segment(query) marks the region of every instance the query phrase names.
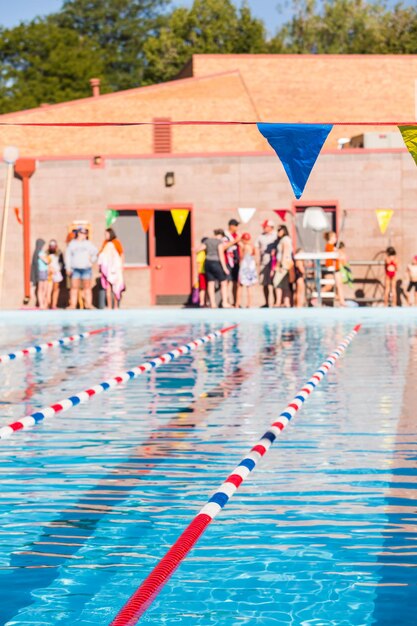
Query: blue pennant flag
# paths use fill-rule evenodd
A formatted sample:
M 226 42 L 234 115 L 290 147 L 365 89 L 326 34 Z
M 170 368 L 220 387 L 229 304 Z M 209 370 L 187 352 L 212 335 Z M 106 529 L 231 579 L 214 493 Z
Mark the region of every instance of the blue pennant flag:
M 301 197 L 310 174 L 325 142 L 332 128 L 331 124 L 294 124 L 272 123 L 257 123 L 258 129 L 274 150 L 282 163 L 297 199 Z

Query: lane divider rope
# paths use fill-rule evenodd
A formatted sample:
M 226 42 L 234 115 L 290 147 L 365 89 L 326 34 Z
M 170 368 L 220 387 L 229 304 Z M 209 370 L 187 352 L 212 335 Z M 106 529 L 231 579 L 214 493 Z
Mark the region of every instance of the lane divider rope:
M 27 356 L 45 352 L 50 349 L 55 347 L 67 345 L 74 342 L 108 331 L 111 328 L 106 327 L 91 331 L 88 331 L 75 335 L 68 336 L 37 345 L 30 346 L 27 348 L 6 354 L 0 355 L 0 363 L 5 364 L 10 362 Z
M 259 461 L 267 452 L 277 437 L 296 414 L 310 395 L 344 352 L 359 331 L 361 325 L 357 325 L 328 357 L 272 424 L 268 430 L 228 477 L 218 490 L 214 493 L 181 535 L 115 617 L 109 626 L 134 626 L 162 589 L 166 583 L 212 521 L 222 509 L 238 488 L 253 470 Z
M 204 344 L 212 341 L 223 335 L 227 332 L 237 327 L 237 325 L 233 325 L 203 336 L 162 355 L 133 368 L 107 380 L 93 387 L 64 399 L 59 402 L 39 410 L 1 428 L 0 429 L 0 439 L 4 439 L 10 437 L 14 432 L 30 428 L 43 421 L 69 409 L 75 406 L 86 402 L 93 397 L 139 376 L 155 368 L 168 363 L 172 360 L 187 354 Z

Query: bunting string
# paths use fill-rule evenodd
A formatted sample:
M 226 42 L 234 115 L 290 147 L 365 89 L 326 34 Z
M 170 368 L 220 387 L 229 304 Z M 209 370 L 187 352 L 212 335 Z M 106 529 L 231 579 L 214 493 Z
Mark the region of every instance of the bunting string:
M 260 122 L 254 121 L 230 120 L 180 120 L 176 121 L 172 120 L 168 121 L 164 121 L 112 122 L 0 122 L 0 126 L 17 126 L 40 127 L 95 127 L 154 126 L 179 126 L 198 125 L 203 126 L 244 125 L 255 126 Z M 335 126 L 417 126 L 417 120 L 415 121 L 346 121 L 324 122 L 311 122 L 311 124 L 315 124 Z M 288 122 L 288 124 L 298 124 L 294 122 Z
M 157 126 L 161 125 L 174 126 L 190 126 L 194 125 L 207 126 L 245 125 L 256 126 L 260 133 L 275 152 L 284 169 L 296 198 L 299 199 L 303 193 L 315 164 L 330 133 L 335 125 L 352 126 L 374 125 L 379 126 L 395 125 L 401 133 L 405 145 L 417 165 L 417 122 L 408 123 L 404 122 L 355 122 L 313 123 L 281 123 L 273 122 L 263 123 L 251 121 L 225 121 L 201 120 L 197 121 L 187 120 L 178 121 L 168 120 L 155 120 L 147 122 L 8 122 L 0 122 L 0 126 L 56 127 Z M 188 210 L 172 210 L 171 213 L 178 235 L 181 235 L 188 216 Z M 118 213 L 111 209 L 106 212 L 106 226 L 108 229 L 117 218 Z M 149 227 L 150 219 L 144 219 L 142 215 L 138 212 L 144 231 Z

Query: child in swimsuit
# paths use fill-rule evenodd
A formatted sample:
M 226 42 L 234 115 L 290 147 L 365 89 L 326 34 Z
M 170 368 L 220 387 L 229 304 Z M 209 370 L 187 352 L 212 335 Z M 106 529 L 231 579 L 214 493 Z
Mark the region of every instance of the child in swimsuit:
M 348 285 L 351 289 L 353 286 L 353 277 L 352 270 L 347 257 L 345 245 L 343 242 L 340 242 L 338 247 L 339 251 L 339 256 L 340 270 L 342 279 L 342 283 Z
M 205 271 L 206 251 L 205 249 L 200 249 L 196 255 L 198 277 L 199 299 L 199 307 L 205 307 L 206 305 L 207 280 Z M 203 237 L 200 244 L 204 245 L 207 238 Z
M 397 295 L 396 290 L 395 279 L 398 269 L 398 262 L 395 249 L 391 246 L 387 248 L 385 258 L 385 284 L 384 305 L 389 307 L 390 294 L 391 296 L 391 306 L 397 306 Z
M 258 283 L 258 273 L 255 256 L 255 248 L 252 242 L 251 235 L 248 233 L 243 233 L 241 240 L 239 243 L 240 251 L 240 264 L 238 278 L 239 284 L 238 297 L 237 301 L 240 305 L 241 291 L 244 288 L 246 292 L 247 308 L 251 308 L 251 297 L 252 287 Z
M 407 265 L 407 273 L 409 280 L 407 291 L 408 297 L 408 302 L 410 306 L 417 306 L 417 255 L 413 257 L 411 264 Z M 411 294 L 414 288 L 414 296 Z

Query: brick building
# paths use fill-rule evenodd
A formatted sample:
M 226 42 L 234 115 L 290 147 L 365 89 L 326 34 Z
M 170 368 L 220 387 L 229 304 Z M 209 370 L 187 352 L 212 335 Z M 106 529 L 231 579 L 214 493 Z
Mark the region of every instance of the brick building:
M 261 220 L 268 216 L 278 222 L 273 209 L 289 209 L 288 223 L 299 221 L 305 206 L 324 205 L 337 229 L 342 226 L 351 259 L 370 259 L 390 242 L 401 251 L 402 267 L 417 250 L 417 171 L 394 126 L 334 126 L 310 178 L 301 202 L 296 203 L 281 164 L 254 126 L 215 126 L 41 127 L 7 125 L 0 128 L 0 146 L 17 145 L 23 158 L 33 160 L 36 168 L 29 185 L 31 239 L 31 252 L 36 238 L 56 238 L 63 244 L 72 219 L 85 219 L 92 224 L 92 238 L 100 244 L 103 234 L 106 210 L 110 208 L 120 211 L 115 227 L 128 250 L 126 271 L 127 289 L 125 306 L 136 306 L 173 301 L 189 293 L 192 280 L 191 250 L 202 236 L 236 216 L 238 207 L 255 207 L 258 212 L 245 229 L 257 234 Z M 93 97 L 0 116 L 2 124 L 94 122 L 151 122 L 155 120 L 221 120 L 299 122 L 387 121 L 408 122 L 416 119 L 417 55 L 402 56 L 350 55 L 195 55 L 175 81 L 101 96 L 97 81 L 92 81 Z M 9 224 L 4 284 L 8 295 L 2 305 L 15 306 L 21 303 L 24 291 L 22 227 L 12 214 Z M 177 236 L 169 211 L 176 208 L 188 209 L 190 214 L 182 237 Z M 380 235 L 374 210 L 379 208 L 395 210 L 387 235 Z M 143 233 L 136 211 L 145 208 L 155 211 L 148 234 Z M 15 178 L 12 188 L 12 207 L 22 209 L 22 182 Z M 373 146 L 339 150 L 341 140 L 356 136 L 352 145 Z M 3 164 L 0 168 L 0 194 L 5 180 Z

